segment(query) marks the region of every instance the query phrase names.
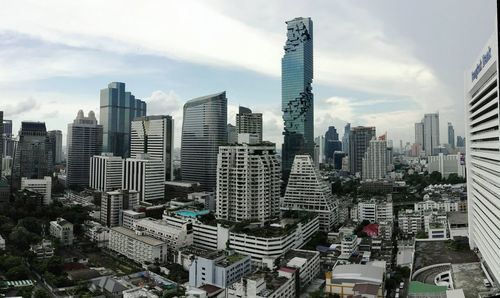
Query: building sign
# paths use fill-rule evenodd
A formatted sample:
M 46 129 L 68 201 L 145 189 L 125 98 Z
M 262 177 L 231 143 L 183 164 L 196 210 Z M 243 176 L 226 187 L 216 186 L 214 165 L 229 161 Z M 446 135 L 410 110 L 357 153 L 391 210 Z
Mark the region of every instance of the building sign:
M 488 47 L 488 49 L 486 53 L 482 55 L 479 61 L 474 70 L 471 74 L 471 78 L 472 82 L 477 79 L 480 73 L 486 64 L 488 63 L 492 56 L 491 47 Z

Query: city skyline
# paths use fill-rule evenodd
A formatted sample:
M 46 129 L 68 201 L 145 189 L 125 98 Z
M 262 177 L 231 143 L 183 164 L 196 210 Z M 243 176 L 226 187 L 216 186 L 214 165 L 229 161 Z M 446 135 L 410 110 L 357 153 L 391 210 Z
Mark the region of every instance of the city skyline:
M 445 1 L 427 8 L 425 3 L 412 7 L 413 18 L 426 17 L 429 21 L 418 28 L 402 23 L 406 11 L 391 19 L 392 12 L 384 10 L 389 1 L 381 1 L 362 8 L 344 3 L 325 4 L 323 9 L 290 6 L 288 11 L 279 11 L 280 3 L 267 4 L 268 13 L 258 12 L 263 3 L 246 4 L 248 16 L 240 14 L 232 3 L 219 2 L 211 6 L 189 1 L 185 7 L 177 7 L 180 13 L 193 8 L 193 15 L 180 23 L 190 25 L 172 27 L 170 23 L 179 19 L 157 21 L 143 24 L 153 30 L 152 36 L 159 36 L 167 27 L 173 38 L 180 38 L 176 49 L 168 45 L 167 38 L 159 41 L 148 37 L 141 39 L 138 30 L 117 34 L 114 39 L 103 42 L 102 33 L 69 26 L 63 30 L 60 22 L 66 18 L 59 15 L 71 8 L 62 2 L 49 2 L 47 7 L 58 5 L 58 11 L 51 11 L 29 22 L 30 13 L 13 20 L 11 16 L 21 2 L 7 5 L 1 12 L 0 31 L 3 48 L 0 52 L 0 63 L 6 75 L 0 75 L 0 90 L 5 95 L 0 102 L 5 111 L 4 118 L 14 120 L 14 132 L 17 134 L 22 120 L 46 121 L 48 130 L 62 129 L 79 109 L 99 111 L 99 88 L 112 81 L 126 82 L 128 90 L 148 103 L 148 115 L 171 114 L 176 122 L 174 147 L 179 148 L 182 123 L 182 106 L 188 99 L 222 90 L 228 93 L 228 121 L 233 124 L 239 105 L 249 106 L 256 113 L 263 113 L 264 139 L 274 142 L 281 148 L 283 123 L 281 119 L 280 102 L 279 66 L 284 38 L 284 22 L 297 16 L 311 17 L 315 23 L 315 53 L 316 69 L 314 85 L 315 101 L 315 136 L 322 135 L 331 124 L 342 128 L 348 120 L 353 126 L 362 125 L 376 126 L 380 131 L 388 131 L 389 139 L 407 141 L 413 139 L 413 125 L 424 113 L 441 112 L 441 135 L 446 135 L 446 122 L 454 123 L 456 135 L 464 135 L 462 91 L 463 71 L 489 33 L 494 17 L 493 1 L 480 3 L 453 2 L 455 17 L 437 27 L 441 13 L 449 3 Z M 201 42 L 200 36 L 191 31 L 197 25 L 200 8 L 206 8 L 208 16 L 220 16 L 223 24 L 234 24 L 234 32 L 213 31 L 224 35 L 220 41 L 225 45 L 236 35 L 246 36 L 249 40 L 240 45 L 228 44 L 227 49 L 217 51 L 208 45 L 183 53 L 184 47 Z M 76 14 L 78 21 L 94 21 L 107 32 L 122 24 L 111 24 L 88 15 Z M 150 12 L 150 8 L 136 7 L 132 3 L 123 13 L 130 14 L 134 8 L 139 15 Z M 37 62 L 29 75 L 23 71 L 23 61 Z M 433 24 L 438 29 L 435 35 L 422 36 Z M 242 45 L 256 53 L 249 55 L 240 55 Z M 475 22 L 464 14 L 481 16 L 484 22 Z M 345 13 L 333 22 L 325 16 Z M 90 4 L 79 4 L 82 11 L 92 8 Z M 35 26 L 37 21 L 47 22 L 43 29 Z M 471 42 L 461 45 L 465 33 Z M 220 30 L 217 23 L 208 23 L 215 30 Z M 34 4 L 33 11 L 47 9 Z M 355 22 L 360 16 L 365 16 L 367 21 Z M 339 12 L 327 9 L 330 5 L 337 7 Z M 401 81 L 398 76 L 404 73 L 407 80 Z M 448 55 L 451 46 L 457 54 Z M 341 37 L 342 45 L 332 42 Z M 391 22 L 399 22 L 396 30 Z M 259 85 L 259 91 L 252 88 L 254 84 Z M 170 3 L 158 4 L 168 8 Z M 116 51 L 118 43 L 124 46 Z M 416 46 L 425 41 L 426 46 Z M 241 84 L 246 80 L 253 84 Z

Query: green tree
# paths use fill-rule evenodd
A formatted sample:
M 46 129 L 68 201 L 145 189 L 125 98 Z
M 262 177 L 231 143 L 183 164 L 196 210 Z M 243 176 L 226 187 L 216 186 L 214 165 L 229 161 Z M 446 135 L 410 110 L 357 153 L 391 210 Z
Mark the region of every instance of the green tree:
M 52 297 L 43 289 L 39 288 L 34 292 L 33 297 L 36 298 L 48 298 Z
M 25 265 L 19 265 L 9 269 L 5 274 L 6 277 L 10 280 L 19 280 L 28 279 L 29 275 L 29 271 L 26 267 Z
M 31 244 L 35 243 L 40 241 L 40 237 L 37 235 L 28 231 L 25 227 L 16 226 L 12 231 L 9 237 L 9 239 L 12 245 L 19 250 L 19 251 L 24 252 L 28 250 Z
M 23 227 L 30 232 L 33 233 L 40 235 L 41 235 L 42 230 L 42 226 L 41 221 L 34 217 L 27 217 L 18 221 L 17 227 L 18 226 Z
M 424 230 L 421 230 L 417 232 L 416 237 L 418 239 L 426 239 L 428 236 L 425 232 Z
M 438 184 L 442 182 L 442 176 L 440 172 L 434 171 L 429 175 L 429 183 L 432 184 Z

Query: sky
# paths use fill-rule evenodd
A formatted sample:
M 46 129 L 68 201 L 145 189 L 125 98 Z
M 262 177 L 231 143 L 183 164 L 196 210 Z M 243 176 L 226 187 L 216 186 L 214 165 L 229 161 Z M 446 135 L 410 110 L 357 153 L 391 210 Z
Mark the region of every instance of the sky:
M 314 25 L 314 66 L 315 136 L 324 135 L 328 127 L 334 125 L 342 136 L 344 124 L 375 126 L 379 135 L 386 132 L 395 144 L 414 140 L 414 123 L 420 121 L 425 113 L 440 112 L 441 143 L 447 142 L 447 122 L 453 122 L 456 135 L 464 135 L 464 71 L 471 67 L 483 46 L 494 31 L 496 20 L 496 0 L 422 0 L 418 1 L 380 0 L 339 1 L 335 0 L 289 1 L 184 0 L 180 1 L 158 0 L 96 0 L 76 1 L 54 0 L 0 0 L 0 110 L 4 110 L 4 119 L 13 119 L 15 132 L 24 120 L 45 121 L 48 129 L 61 129 L 64 135 L 79 110 L 99 112 L 99 91 L 113 81 L 125 82 L 127 90 L 147 102 L 147 115 L 170 114 L 175 119 L 175 147 L 180 147 L 183 105 L 186 100 L 226 90 L 228 99 L 228 121 L 234 124 L 238 105 L 263 113 L 264 138 L 281 146 L 283 125 L 280 108 L 281 96 L 281 62 L 286 35 L 286 21 L 299 16 L 312 18 Z

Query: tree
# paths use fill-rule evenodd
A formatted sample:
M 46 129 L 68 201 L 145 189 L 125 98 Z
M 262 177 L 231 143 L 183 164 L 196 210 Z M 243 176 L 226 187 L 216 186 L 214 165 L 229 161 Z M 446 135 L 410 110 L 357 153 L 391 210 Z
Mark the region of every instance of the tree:
M 38 288 L 33 295 L 34 298 L 49 298 L 51 297 L 44 289 Z
M 17 227 L 18 226 L 20 226 L 26 228 L 29 232 L 41 235 L 42 230 L 42 226 L 40 221 L 37 218 L 33 217 L 27 217 L 18 221 Z
M 9 269 L 5 274 L 8 279 L 13 280 L 20 280 L 27 279 L 29 276 L 29 271 L 26 267 L 25 265 L 19 265 Z
M 21 226 L 16 226 L 12 231 L 9 237 L 9 239 L 13 246 L 15 246 L 20 252 L 24 252 L 28 250 L 31 244 L 35 243 L 40 241 L 40 237 L 37 235 L 28 231 L 27 229 Z
M 438 184 L 442 182 L 442 176 L 440 172 L 434 171 L 430 174 L 429 179 L 429 183 L 432 184 Z
M 426 231 L 421 230 L 417 232 L 416 237 L 418 239 L 425 239 L 429 236 L 424 232 Z

